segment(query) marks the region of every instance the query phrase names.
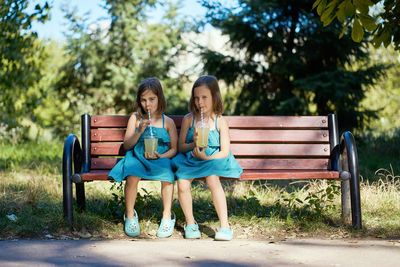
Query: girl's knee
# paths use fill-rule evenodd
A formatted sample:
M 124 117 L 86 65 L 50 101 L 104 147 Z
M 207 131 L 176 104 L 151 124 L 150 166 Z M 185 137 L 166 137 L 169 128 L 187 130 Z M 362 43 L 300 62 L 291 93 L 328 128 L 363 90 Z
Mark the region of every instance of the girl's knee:
M 191 190 L 191 180 L 178 180 L 178 189 L 179 193 L 183 193 L 187 192 Z
M 163 189 L 164 188 L 173 187 L 173 183 L 168 182 L 164 181 L 161 181 L 161 185 Z
M 129 175 L 128 177 L 127 175 L 126 182 L 127 184 L 132 185 L 137 185 L 140 180 L 140 178 L 138 177 L 133 176 Z
M 207 185 L 210 189 L 213 188 L 218 187 L 216 186 L 221 186 L 221 184 L 219 176 L 213 175 L 209 175 L 211 176 L 206 177 L 206 181 Z

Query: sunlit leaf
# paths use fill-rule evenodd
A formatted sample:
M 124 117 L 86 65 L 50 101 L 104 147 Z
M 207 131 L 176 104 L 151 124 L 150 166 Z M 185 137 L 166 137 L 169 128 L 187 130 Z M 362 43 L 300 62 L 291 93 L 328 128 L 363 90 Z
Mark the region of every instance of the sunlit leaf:
M 354 16 L 355 12 L 355 8 L 352 3 L 351 0 L 346 0 L 345 9 L 345 11 L 346 17 L 350 18 Z
M 351 38 L 352 36 L 353 41 L 357 42 L 361 42 L 361 41 L 363 38 L 364 34 L 364 30 L 361 26 L 357 17 L 354 18 L 354 19 L 352 31 Z
M 371 16 L 367 15 L 360 14 L 359 18 L 360 18 L 361 23 L 364 28 L 369 31 L 374 31 L 376 29 L 376 25 L 374 20 Z
M 316 0 L 318 1 L 315 1 L 312 7 L 313 10 L 317 5 L 320 5 L 318 4 L 322 1 L 320 0 Z
M 340 22 L 343 22 L 344 21 L 346 17 L 345 7 L 344 3 L 346 2 L 343 2 L 340 6 L 339 4 L 339 8 L 336 14 L 337 17 Z
M 353 2 L 357 10 L 358 10 L 363 14 L 367 15 L 369 10 L 369 9 L 368 5 L 364 3 L 360 0 L 353 0 Z
M 322 13 L 325 9 L 327 0 L 322 0 L 320 4 L 318 6 L 317 11 L 318 15 L 322 16 L 321 15 Z
M 335 7 L 336 6 L 331 5 L 333 6 L 331 6 L 324 10 L 324 11 L 321 16 L 321 21 L 325 22 L 325 21 L 329 20 L 333 11 Z M 332 17 L 334 17 L 333 15 Z M 326 26 L 325 24 L 324 26 Z

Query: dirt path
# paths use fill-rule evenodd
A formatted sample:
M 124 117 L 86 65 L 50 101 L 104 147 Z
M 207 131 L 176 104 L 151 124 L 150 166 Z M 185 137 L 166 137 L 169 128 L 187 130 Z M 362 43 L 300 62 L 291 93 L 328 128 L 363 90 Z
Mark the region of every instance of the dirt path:
M 102 241 L 88 240 L 24 240 L 0 241 L 0 266 L 53 266 L 58 265 L 81 266 L 209 266 L 215 265 L 222 266 L 361 266 L 400 266 L 400 240 L 349 240 L 296 239 L 277 241 L 262 241 L 237 239 L 230 242 L 218 242 L 211 239 L 189 240 L 170 238 L 171 239 L 141 240 L 106 240 Z

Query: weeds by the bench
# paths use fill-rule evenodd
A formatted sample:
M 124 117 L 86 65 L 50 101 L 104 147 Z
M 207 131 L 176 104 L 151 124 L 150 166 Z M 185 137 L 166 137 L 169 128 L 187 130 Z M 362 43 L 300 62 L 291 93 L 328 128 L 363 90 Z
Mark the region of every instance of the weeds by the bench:
M 302 188 L 300 192 L 284 192 L 282 199 L 276 201 L 275 205 L 278 210 L 282 211 L 280 215 L 288 217 L 303 219 L 308 220 L 313 219 L 316 217 L 322 219 L 323 217 L 323 211 L 334 208 L 334 198 L 340 195 L 340 188 L 337 181 L 328 181 L 325 186 L 321 188 L 321 183 L 309 183 Z M 305 198 L 301 199 L 299 194 L 305 195 Z

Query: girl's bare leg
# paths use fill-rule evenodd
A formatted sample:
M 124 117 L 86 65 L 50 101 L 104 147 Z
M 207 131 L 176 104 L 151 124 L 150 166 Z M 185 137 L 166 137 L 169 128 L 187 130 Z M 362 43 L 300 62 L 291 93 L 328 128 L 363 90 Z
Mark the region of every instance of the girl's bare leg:
M 163 218 L 161 219 L 170 220 L 171 220 L 171 215 L 172 203 L 173 197 L 174 185 L 175 184 L 163 181 L 161 183 L 161 193 L 163 204 Z
M 134 207 L 137 195 L 138 185 L 140 178 L 138 177 L 133 176 L 129 175 L 126 179 L 125 190 L 124 189 L 125 195 L 126 215 L 127 220 L 128 219 L 132 219 L 134 215 Z
M 205 178 L 208 186 L 210 189 L 212 195 L 212 199 L 219 219 L 220 221 L 220 226 L 223 227 L 229 228 L 228 218 L 227 205 L 226 198 L 222 185 L 220 181 L 219 176 L 213 175 L 211 175 Z
M 191 191 L 191 184 L 193 179 L 182 179 L 178 180 L 178 195 L 179 201 L 185 216 L 186 221 L 186 225 L 194 224 L 195 222 L 193 214 L 192 198 Z

